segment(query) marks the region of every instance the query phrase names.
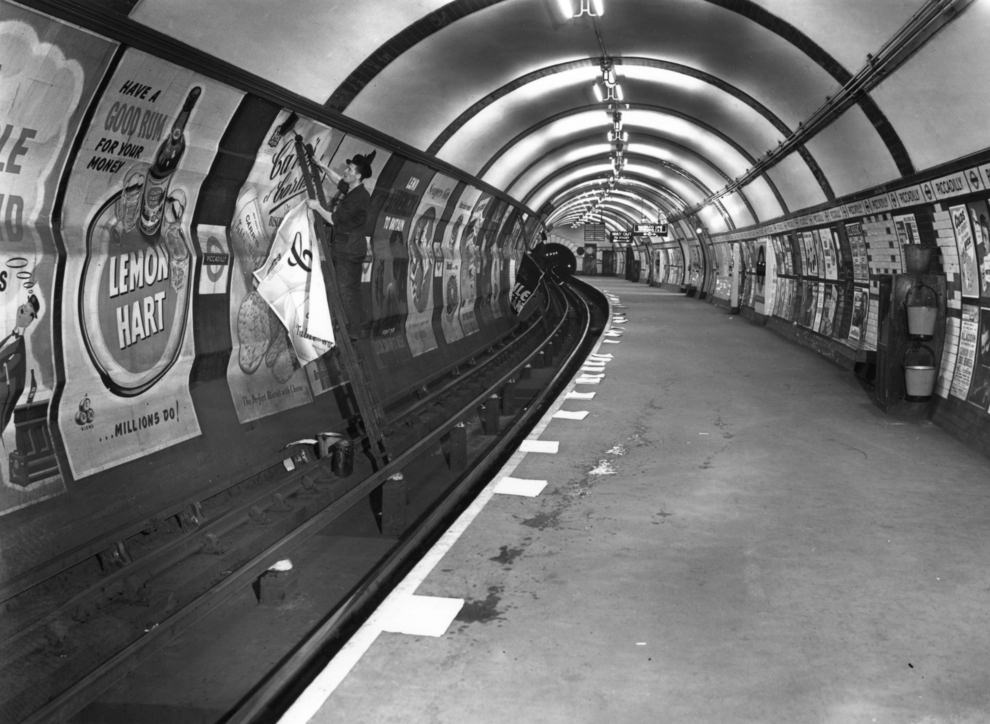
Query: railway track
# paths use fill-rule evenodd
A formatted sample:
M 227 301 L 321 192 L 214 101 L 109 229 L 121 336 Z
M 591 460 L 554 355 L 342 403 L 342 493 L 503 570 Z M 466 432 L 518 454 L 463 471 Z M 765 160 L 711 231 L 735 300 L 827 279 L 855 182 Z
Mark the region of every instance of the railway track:
M 415 561 L 417 551 L 434 540 L 533 421 L 534 415 L 584 356 L 600 330 L 606 313 L 574 284 L 554 284 L 541 313 L 481 354 L 440 372 L 411 394 L 384 402 L 391 452 L 389 463 L 376 467 L 356 424 L 351 437 L 322 457 L 318 441 L 290 441 L 277 463 L 252 478 L 152 518 L 146 526 L 127 538 L 101 541 L 98 554 L 78 562 L 71 554 L 52 575 L 9 596 L 0 623 L 0 643 L 4 652 L 0 678 L 0 721 L 101 721 L 100 696 L 130 673 L 155 660 L 164 647 L 226 612 L 230 603 L 251 591 L 256 604 L 281 593 L 272 565 L 287 559 L 304 569 L 308 541 L 346 537 L 347 519 L 362 510 L 374 521 L 367 559 L 350 565 L 358 572 L 321 594 L 322 610 L 310 619 L 307 630 L 286 638 L 252 680 L 237 682 L 213 720 L 245 721 L 263 719 L 288 701 L 316 662 L 326 660 L 363 615 Z M 131 709 L 121 720 L 160 720 L 161 711 Z

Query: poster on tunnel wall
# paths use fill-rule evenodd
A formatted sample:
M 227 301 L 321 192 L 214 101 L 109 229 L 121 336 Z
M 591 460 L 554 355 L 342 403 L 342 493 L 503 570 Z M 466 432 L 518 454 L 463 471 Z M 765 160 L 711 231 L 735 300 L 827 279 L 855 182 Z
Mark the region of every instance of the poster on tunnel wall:
M 475 309 L 480 324 L 488 325 L 502 315 L 498 302 L 503 290 L 503 266 L 502 247 L 499 243 L 499 235 L 507 209 L 507 204 L 501 201 L 493 200 L 489 205 L 487 213 L 482 223 L 479 246 L 479 255 L 480 261 L 477 280 L 477 297 Z
M 102 38 L 0 1 L 0 233 L 0 363 L 3 369 L 0 391 L 0 516 L 64 492 L 66 476 L 55 453 L 56 440 L 48 421 L 53 392 L 62 373 L 55 370 L 52 308 L 61 293 L 55 284 L 58 255 L 52 234 L 51 214 L 60 177 L 79 124 L 117 45 Z
M 330 388 L 329 376 L 321 359 L 302 367 L 293 351 L 287 330 L 255 288 L 254 271 L 262 266 L 269 253 L 278 228 L 288 213 L 307 198 L 305 183 L 296 157 L 294 134 L 298 133 L 325 162 L 333 154 L 342 137 L 340 132 L 283 110 L 275 118 L 258 151 L 250 172 L 237 194 L 233 216 L 229 223 L 229 242 L 234 258 L 230 276 L 230 296 L 229 319 L 232 347 L 227 369 L 227 380 L 238 421 L 248 422 L 308 403 Z
M 413 218 L 424 190 L 434 172 L 421 164 L 405 160 L 387 189 L 379 183 L 375 192 L 384 198 L 374 223 L 372 239 L 371 297 L 372 345 L 377 363 L 384 369 L 400 364 L 411 356 L 405 333 L 405 322 L 407 314 L 407 289 L 411 250 L 408 245 Z
M 950 387 L 950 394 L 958 399 L 966 400 L 969 394 L 979 341 L 980 310 L 977 306 L 969 304 L 962 304 L 955 366 Z
M 949 211 L 959 256 L 961 291 L 963 297 L 976 298 L 980 297 L 980 278 L 974 236 L 970 223 L 969 212 L 965 205 L 951 206 Z
M 860 286 L 856 286 L 853 291 L 853 305 L 850 326 L 846 344 L 854 349 L 865 349 L 865 338 L 870 302 L 868 288 Z
M 990 213 L 985 200 L 978 200 L 967 204 L 974 235 L 974 245 L 977 258 L 978 276 L 977 285 L 982 308 L 990 306 Z
M 461 312 L 463 307 L 461 286 L 464 275 L 462 268 L 464 261 L 462 257 L 463 240 L 472 211 L 481 194 L 480 190 L 465 186 L 455 205 L 450 222 L 446 225 L 441 249 L 443 257 L 443 276 L 442 280 L 443 300 L 443 307 L 441 315 L 441 330 L 447 343 L 454 342 L 477 330 L 465 329 L 462 322 Z
M 59 411 L 59 424 L 74 476 L 83 477 L 197 436 L 200 432 L 188 384 L 194 356 L 191 306 L 193 259 L 190 225 L 201 184 L 212 165 L 221 136 L 242 97 L 240 92 L 144 53 L 128 49 L 112 73 L 78 150 L 65 191 L 62 234 L 67 254 L 62 300 L 65 383 Z
M 465 336 L 477 333 L 480 329 L 476 311 L 479 288 L 479 278 L 481 270 L 481 238 L 483 222 L 493 198 L 489 193 L 480 193 L 461 231 L 458 247 L 460 262 L 460 286 L 458 316 L 462 330 Z
M 407 314 L 405 328 L 406 338 L 411 354 L 415 357 L 438 348 L 438 344 L 432 322 L 435 305 L 433 281 L 436 267 L 442 264 L 442 256 L 435 254 L 433 241 L 440 231 L 440 220 L 457 183 L 455 179 L 438 173 L 434 175 L 423 193 L 419 206 L 416 210 L 408 245 L 409 253 L 407 292 Z

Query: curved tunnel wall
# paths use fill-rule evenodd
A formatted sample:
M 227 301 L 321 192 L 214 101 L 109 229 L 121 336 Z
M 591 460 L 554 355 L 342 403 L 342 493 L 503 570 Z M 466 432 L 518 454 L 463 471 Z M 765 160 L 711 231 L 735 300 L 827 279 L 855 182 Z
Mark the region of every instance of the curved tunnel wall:
M 937 373 L 932 399 L 932 418 L 951 433 L 985 451 L 990 440 L 990 152 L 983 152 L 921 174 L 770 223 L 722 234 L 694 234 L 687 223 L 671 223 L 671 236 L 652 245 L 653 282 L 675 289 L 695 288 L 717 305 L 739 305 L 748 315 L 845 366 L 867 368 L 885 364 L 883 356 L 894 354 L 897 358 L 885 360 L 894 374 L 903 375 L 905 341 L 902 337 L 906 313 L 903 297 L 892 293 L 900 274 L 920 278 L 905 260 L 913 247 L 932 249 L 933 261 L 926 273 L 944 278 L 945 292 L 938 295 L 940 327 L 926 343 L 933 348 Z M 687 259 L 686 266 L 671 260 Z
M 301 366 L 282 323 L 255 288 L 253 272 L 267 260 L 279 226 L 298 218 L 305 190 L 291 135 L 276 134 L 291 112 L 279 103 L 101 35 L 0 0 L 0 295 L 5 337 L 0 343 L 3 364 L 0 485 L 0 585 L 60 552 L 81 551 L 93 537 L 132 531 L 154 513 L 180 507 L 250 477 L 285 474 L 286 443 L 347 425 L 335 393 L 342 374 L 326 356 Z M 369 246 L 361 284 L 366 340 L 358 345 L 376 395 L 386 404 L 455 362 L 481 350 L 514 325 L 508 299 L 516 262 L 537 228 L 529 211 L 483 184 L 374 135 L 369 138 L 300 112 L 292 130 L 313 146 L 319 159 L 340 172 L 349 158 L 374 151 L 370 213 L 363 230 Z M 182 113 L 187 114 L 180 157 L 155 161 Z M 291 241 L 285 252 L 304 264 L 307 250 Z

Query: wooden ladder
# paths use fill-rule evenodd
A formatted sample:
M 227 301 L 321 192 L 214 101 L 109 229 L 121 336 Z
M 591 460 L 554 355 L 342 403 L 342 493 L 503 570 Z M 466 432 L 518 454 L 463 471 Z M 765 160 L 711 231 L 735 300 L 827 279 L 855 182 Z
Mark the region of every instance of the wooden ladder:
M 390 461 L 383 429 L 383 416 L 382 407 L 364 372 L 364 368 L 348 332 L 344 310 L 336 280 L 334 266 L 330 253 L 334 228 L 317 215 L 314 221 L 314 227 L 320 247 L 326 289 L 336 341 L 336 348 L 339 352 L 341 365 L 350 382 L 349 389 L 367 441 L 366 451 L 377 471 Z M 295 149 L 309 197 L 317 200 L 324 208 L 328 207 L 312 145 L 303 143 L 302 136 L 295 134 Z

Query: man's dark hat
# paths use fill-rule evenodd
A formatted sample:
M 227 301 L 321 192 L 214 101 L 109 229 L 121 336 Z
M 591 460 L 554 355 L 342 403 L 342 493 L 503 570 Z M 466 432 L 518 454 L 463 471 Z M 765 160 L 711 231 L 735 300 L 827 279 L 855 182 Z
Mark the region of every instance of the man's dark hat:
M 372 170 L 371 163 L 375 156 L 376 151 L 372 150 L 369 154 L 365 155 L 356 154 L 351 158 L 346 160 L 346 164 L 354 164 L 358 171 L 362 180 L 372 176 Z

